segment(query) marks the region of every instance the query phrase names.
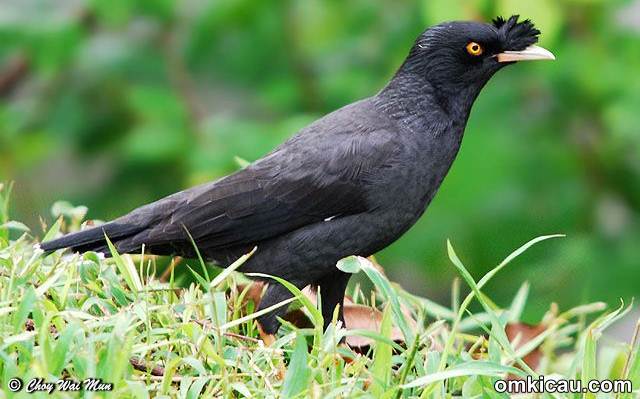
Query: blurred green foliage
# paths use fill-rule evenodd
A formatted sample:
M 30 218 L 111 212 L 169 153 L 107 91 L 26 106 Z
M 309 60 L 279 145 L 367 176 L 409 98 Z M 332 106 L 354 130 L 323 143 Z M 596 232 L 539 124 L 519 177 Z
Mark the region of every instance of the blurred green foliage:
M 533 315 L 539 315 L 549 301 L 557 301 L 564 307 L 586 300 L 615 300 L 640 293 L 640 28 L 640 3 L 593 0 L 541 0 L 530 2 L 510 0 L 350 1 L 152 0 L 128 1 L 24 0 L 3 4 L 0 15 L 0 180 L 16 180 L 13 217 L 37 227 L 39 215 L 50 221 L 49 207 L 57 198 L 88 206 L 90 218 L 108 219 L 174 191 L 230 173 L 238 167 L 234 157 L 256 160 L 308 122 L 352 101 L 376 93 L 393 74 L 416 37 L 426 26 L 447 19 L 488 20 L 496 15 L 520 14 L 533 20 L 542 29 L 542 43 L 556 54 L 557 62 L 511 66 L 498 74 L 487 86 L 474 107 L 459 157 L 428 212 L 406 236 L 378 256 L 392 277 L 411 291 L 445 299 L 455 272 L 446 259 L 445 240 L 450 237 L 475 275 L 484 274 L 511 250 L 536 235 L 565 232 L 568 238 L 536 247 L 497 278 L 490 288 L 498 299 L 511 297 L 523 279 L 532 281 Z

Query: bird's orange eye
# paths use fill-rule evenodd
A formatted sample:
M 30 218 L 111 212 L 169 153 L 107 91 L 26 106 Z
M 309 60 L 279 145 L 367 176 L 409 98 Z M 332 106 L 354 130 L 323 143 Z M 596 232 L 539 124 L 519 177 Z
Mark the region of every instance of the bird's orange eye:
M 469 42 L 466 47 L 467 52 L 471 55 L 474 56 L 478 56 L 482 54 L 483 53 L 483 49 L 481 45 L 475 42 Z

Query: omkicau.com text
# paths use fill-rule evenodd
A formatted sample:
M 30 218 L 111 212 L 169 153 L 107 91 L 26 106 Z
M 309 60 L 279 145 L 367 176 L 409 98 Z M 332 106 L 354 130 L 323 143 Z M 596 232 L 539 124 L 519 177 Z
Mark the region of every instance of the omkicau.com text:
M 494 389 L 499 393 L 583 393 L 633 393 L 633 388 L 630 380 L 592 380 L 585 382 L 578 380 L 557 379 L 546 376 L 541 376 L 534 378 L 528 375 L 525 379 L 507 380 L 499 380 L 495 382 Z

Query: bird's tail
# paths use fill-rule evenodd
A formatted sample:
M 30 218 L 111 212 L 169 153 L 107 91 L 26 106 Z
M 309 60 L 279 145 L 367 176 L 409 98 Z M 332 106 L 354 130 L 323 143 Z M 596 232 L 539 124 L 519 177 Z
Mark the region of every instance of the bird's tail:
M 115 221 L 109 223 L 78 232 L 72 233 L 56 239 L 41 243 L 40 248 L 48 253 L 63 248 L 69 248 L 75 252 L 81 252 L 92 251 L 109 253 L 105 236 L 115 243 L 126 239 L 136 234 L 145 228 L 143 226 L 126 223 L 122 223 Z

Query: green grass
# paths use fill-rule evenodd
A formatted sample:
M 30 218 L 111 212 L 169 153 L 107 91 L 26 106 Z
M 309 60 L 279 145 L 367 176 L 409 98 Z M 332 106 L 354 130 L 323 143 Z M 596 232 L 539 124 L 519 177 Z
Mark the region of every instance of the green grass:
M 289 284 L 295 298 L 292 305 L 301 308 L 317 327 L 299 329 L 285 321 L 275 344 L 266 348 L 258 338 L 252 303 L 245 303 L 247 277 L 233 271 L 242 264 L 246 256 L 222 272 L 212 273 L 201 260 L 187 261 L 195 281 L 180 280 L 172 272 L 161 282 L 154 257 L 118 255 L 106 260 L 94 253 L 75 255 L 60 251 L 45 257 L 34 245 L 36 241 L 24 225 L 9 220 L 7 185 L 0 191 L 0 398 L 13 396 L 6 388 L 9 379 L 17 376 L 26 381 L 37 376 L 51 382 L 63 377 L 80 381 L 93 376 L 114 384 L 114 391 L 103 396 L 144 398 L 149 397 L 359 397 L 391 398 L 508 397 L 494 392 L 492 383 L 509 373 L 517 375 L 553 374 L 573 379 L 612 378 L 633 378 L 636 389 L 640 388 L 640 357 L 637 336 L 633 343 L 613 343 L 600 339 L 603 330 L 628 311 L 629 305 L 608 311 L 601 302 L 561 311 L 553 304 L 539 325 L 542 332 L 527 342 L 510 341 L 505 330 L 507 325 L 517 325 L 527 303 L 529 286 L 525 281 L 513 286 L 514 298 L 510 304 L 495 304 L 485 286 L 503 267 L 525 267 L 516 258 L 529 247 L 556 236 L 539 237 L 522 246 L 477 282 L 467 271 L 452 245 L 448 243 L 449 258 L 470 290 L 468 296 L 458 297 L 464 288 L 455 283 L 450 307 L 410 294 L 392 282 L 366 258 L 350 257 L 338 263 L 342 270 L 365 275 L 376 289 L 372 294 L 361 292 L 359 285 L 348 289 L 355 302 L 382 310 L 380 331 L 350 331 L 334 327 L 322 332 L 322 316 L 310 299 Z M 45 234 L 52 238 L 63 227 L 76 230 L 85 212 L 69 208 Z M 362 333 L 375 342 L 364 354 L 357 354 L 338 344 L 343 337 Z M 533 351 L 540 351 L 540 364 L 534 371 L 522 359 Z M 616 361 L 606 364 L 595 355 L 600 348 L 615 352 Z M 394 325 L 402 332 L 403 343 L 390 340 Z M 55 397 L 73 397 L 79 394 L 56 392 Z M 470 312 L 475 301 L 480 304 L 478 312 Z M 18 397 L 33 397 L 23 392 Z M 407 313 L 416 321 L 409 323 Z

